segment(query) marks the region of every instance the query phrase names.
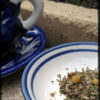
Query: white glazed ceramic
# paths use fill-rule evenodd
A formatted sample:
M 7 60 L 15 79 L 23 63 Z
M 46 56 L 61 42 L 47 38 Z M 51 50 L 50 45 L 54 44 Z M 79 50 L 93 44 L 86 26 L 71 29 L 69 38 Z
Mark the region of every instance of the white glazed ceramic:
M 98 45 L 97 43 L 87 42 L 77 42 L 75 43 L 70 43 L 57 46 L 49 49 L 43 52 L 33 59 L 26 67 L 23 74 L 22 79 L 22 88 L 23 94 L 26 100 L 59 100 L 63 100 L 64 96 L 59 94 L 59 86 L 56 80 L 58 74 L 61 74 L 62 76 L 71 71 L 74 71 L 77 67 L 77 70 L 81 71 L 82 68 L 86 69 L 88 66 L 90 69 L 94 69 L 98 67 Z M 56 94 L 55 97 L 51 97 L 50 94 L 50 93 L 55 92 L 56 90 Z M 67 68 L 70 70 L 66 71 L 66 69 Z M 54 85 L 52 82 L 50 81 L 54 81 Z
M 27 20 L 23 21 L 21 17 L 21 14 L 19 14 L 19 17 L 22 23 L 24 28 L 28 30 L 32 28 L 42 13 L 44 5 L 44 1 L 42 0 L 29 0 L 33 5 L 34 6 L 34 10 L 32 14 Z M 20 2 L 26 1 L 24 0 L 11 0 L 9 1 L 15 4 L 18 4 Z

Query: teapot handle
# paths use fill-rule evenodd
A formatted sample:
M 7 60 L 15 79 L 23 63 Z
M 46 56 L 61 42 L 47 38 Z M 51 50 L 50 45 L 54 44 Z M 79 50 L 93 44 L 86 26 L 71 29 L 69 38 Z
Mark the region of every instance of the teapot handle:
M 43 12 L 44 2 L 43 0 L 28 0 L 33 4 L 34 7 L 34 11 L 30 17 L 26 20 L 25 21 L 21 20 L 22 23 L 24 28 L 28 30 L 32 28 L 42 13 Z M 24 0 L 22 0 L 22 1 L 23 1 Z
M 24 28 L 28 30 L 32 28 L 42 13 L 44 5 L 44 0 L 29 0 L 33 5 L 34 6 L 34 10 L 32 14 L 27 20 L 23 21 L 20 13 L 19 12 L 19 16 L 18 16 L 22 23 Z M 11 0 L 9 1 L 15 4 L 17 4 L 26 0 Z

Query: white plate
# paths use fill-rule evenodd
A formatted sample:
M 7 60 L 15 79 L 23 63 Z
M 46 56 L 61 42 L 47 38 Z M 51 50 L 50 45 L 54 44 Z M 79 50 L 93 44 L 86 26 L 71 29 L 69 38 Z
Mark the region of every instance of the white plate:
M 60 96 L 59 91 L 59 86 L 56 80 L 59 73 L 63 76 L 64 75 L 66 75 L 66 68 L 70 69 L 67 71 L 74 71 L 76 67 L 80 72 L 82 68 L 84 68 L 88 67 L 92 69 L 94 69 L 98 67 L 98 45 L 97 43 L 89 42 L 76 42 L 74 43 L 63 44 L 49 49 L 41 53 L 37 56 L 28 64 L 23 73 L 22 78 L 22 91 L 24 96 L 26 100 L 51 100 L 49 99 L 56 100 L 63 100 L 64 96 Z M 56 93 L 55 97 L 51 97 L 50 94 L 51 93 L 53 92 L 56 91 Z M 55 81 L 54 84 L 50 81 Z

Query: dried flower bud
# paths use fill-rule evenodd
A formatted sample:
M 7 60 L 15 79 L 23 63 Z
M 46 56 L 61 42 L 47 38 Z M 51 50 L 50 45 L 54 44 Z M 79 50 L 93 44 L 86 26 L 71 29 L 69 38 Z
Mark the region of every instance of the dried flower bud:
M 72 82 L 75 83 L 79 83 L 80 81 L 80 76 L 78 75 L 74 75 L 72 78 Z
M 95 85 L 99 85 L 99 80 L 95 78 L 94 80 L 93 78 L 93 84 Z

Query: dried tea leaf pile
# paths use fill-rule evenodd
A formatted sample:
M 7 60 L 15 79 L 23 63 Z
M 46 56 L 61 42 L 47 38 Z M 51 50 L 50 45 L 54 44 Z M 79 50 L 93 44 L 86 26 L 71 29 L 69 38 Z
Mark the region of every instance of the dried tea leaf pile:
M 59 90 L 61 94 L 63 94 L 67 97 L 63 100 L 99 100 L 99 84 L 98 71 L 96 70 L 90 70 L 88 67 L 86 70 L 82 69 L 82 72 L 78 72 L 78 71 L 68 73 L 67 78 L 65 75 L 62 79 L 60 75 L 58 75 L 58 79 L 56 80 L 58 81 L 60 86 L 60 90 Z

